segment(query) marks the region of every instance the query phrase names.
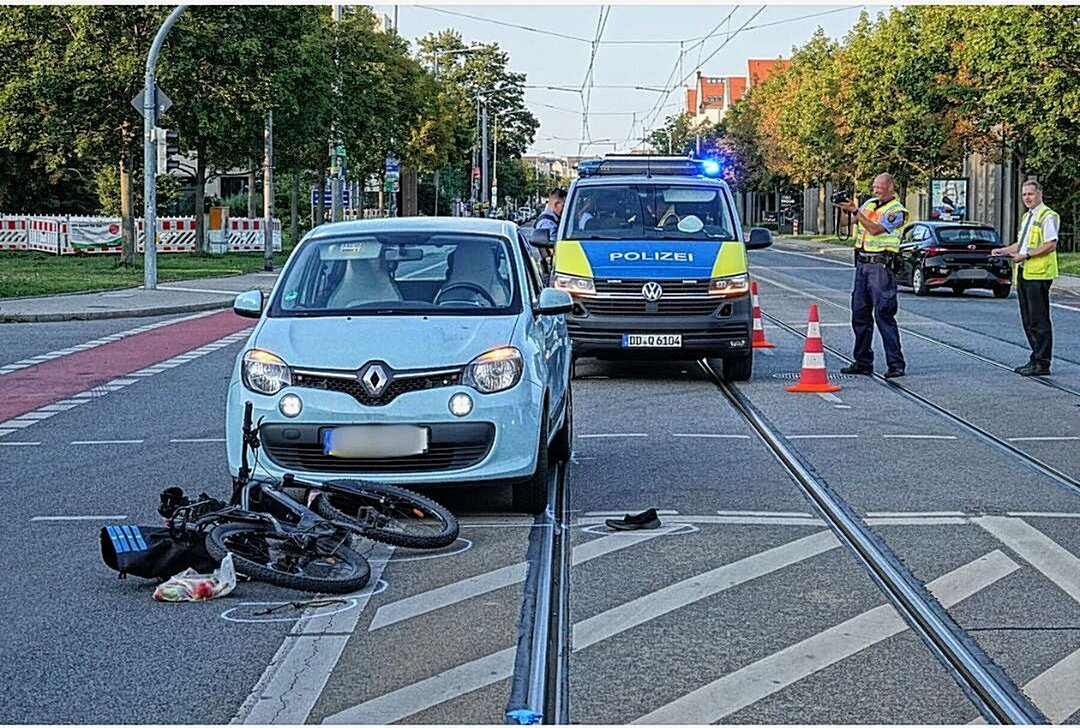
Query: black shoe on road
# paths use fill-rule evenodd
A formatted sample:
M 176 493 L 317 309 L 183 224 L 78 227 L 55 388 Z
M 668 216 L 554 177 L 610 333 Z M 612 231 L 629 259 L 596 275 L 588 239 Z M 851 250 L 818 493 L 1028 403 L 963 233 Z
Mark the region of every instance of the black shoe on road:
M 853 363 L 840 369 L 841 374 L 846 374 L 867 375 L 869 376 L 874 374 L 873 367 L 865 365 Z
M 654 529 L 659 527 L 661 523 L 655 508 L 651 508 L 641 513 L 632 515 L 628 514 L 621 519 L 607 519 L 605 522 L 608 527 L 615 530 L 624 530 Z
M 1024 366 L 1016 368 L 1014 371 L 1022 376 L 1047 376 L 1051 374 L 1050 368 L 1033 364 L 1029 364 Z
M 904 376 L 906 372 L 904 368 L 891 368 L 883 375 L 887 379 L 892 379 L 902 377 Z

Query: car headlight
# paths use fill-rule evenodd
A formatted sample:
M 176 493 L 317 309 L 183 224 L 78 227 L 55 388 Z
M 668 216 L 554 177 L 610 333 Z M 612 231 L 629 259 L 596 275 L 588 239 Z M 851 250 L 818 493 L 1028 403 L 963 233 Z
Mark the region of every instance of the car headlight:
M 564 290 L 572 294 L 595 294 L 595 287 L 593 279 L 588 278 L 556 273 L 553 280 L 554 286 L 557 289 Z
M 717 295 L 726 297 L 744 294 L 749 291 L 749 277 L 745 274 L 744 274 L 711 279 L 708 292 L 711 295 Z
M 482 393 L 493 393 L 511 388 L 520 380 L 523 369 L 523 359 L 520 351 L 513 347 L 501 347 L 480 355 L 467 365 L 464 374 L 463 383 L 474 388 Z
M 243 383 L 249 389 L 260 394 L 271 395 L 292 384 L 291 371 L 287 364 L 279 357 L 267 351 L 256 349 L 252 349 L 245 353 L 241 370 Z

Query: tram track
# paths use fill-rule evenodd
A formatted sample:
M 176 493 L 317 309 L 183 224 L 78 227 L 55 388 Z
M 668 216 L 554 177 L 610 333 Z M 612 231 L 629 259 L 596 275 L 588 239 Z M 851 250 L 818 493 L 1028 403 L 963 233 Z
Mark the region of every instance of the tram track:
M 982 649 L 975 640 L 956 623 L 948 612 L 911 573 L 862 519 L 813 470 L 784 437 L 736 386 L 724 380 L 705 360 L 699 363 L 719 391 L 750 426 L 819 513 L 844 547 L 852 553 L 881 589 L 892 605 L 954 678 L 986 720 L 1002 724 L 1023 724 L 1046 723 L 1046 718 Z
M 953 352 L 999 369 L 1013 373 L 1013 366 L 999 361 L 962 347 L 914 330 L 903 325 L 898 325 L 899 330 L 905 335 L 939 346 Z M 791 286 L 754 274 L 756 279 L 785 290 L 845 311 L 850 311 L 849 307 L 838 303 L 820 295 L 797 290 Z M 1029 377 L 1027 380 L 1080 399 L 1080 391 L 1046 377 Z M 1020 344 L 956 324 L 950 323 L 948 325 L 965 332 L 1015 346 L 1020 346 Z M 1080 367 L 1080 362 L 1056 356 L 1059 361 Z M 763 316 L 770 319 L 775 318 L 763 312 Z

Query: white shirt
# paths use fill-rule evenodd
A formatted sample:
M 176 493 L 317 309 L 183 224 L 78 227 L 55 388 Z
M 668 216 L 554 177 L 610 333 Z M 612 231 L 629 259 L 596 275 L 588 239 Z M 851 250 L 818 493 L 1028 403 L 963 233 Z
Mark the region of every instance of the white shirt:
M 1033 219 L 1036 214 L 1045 204 L 1041 204 L 1035 208 L 1029 210 L 1020 226 L 1023 233 L 1023 238 L 1020 242 L 1021 246 L 1018 252 L 1021 256 L 1029 253 L 1029 247 L 1028 243 L 1031 237 L 1031 227 L 1035 224 Z M 1044 243 L 1057 239 L 1059 230 L 1059 220 L 1057 215 L 1049 215 L 1043 221 L 1041 225 Z M 1033 217 L 1029 223 L 1028 217 Z

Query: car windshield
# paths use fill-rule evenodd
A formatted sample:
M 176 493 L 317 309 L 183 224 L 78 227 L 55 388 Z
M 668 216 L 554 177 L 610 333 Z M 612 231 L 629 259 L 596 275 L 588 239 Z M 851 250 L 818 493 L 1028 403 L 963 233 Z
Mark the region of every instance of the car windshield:
M 595 186 L 584 186 L 577 190 L 570 204 L 566 238 L 575 240 L 708 239 L 732 240 L 737 238 L 731 212 L 719 187 L 645 183 Z
M 953 228 L 939 228 L 938 235 L 942 243 L 995 243 L 999 240 L 996 231 L 989 228 L 978 228 L 957 227 Z
M 415 314 L 490 315 L 494 313 L 511 313 L 517 304 L 509 245 L 501 236 L 394 232 L 334 237 L 307 241 L 290 266 L 272 305 L 270 316 L 368 315 L 373 314 Z

